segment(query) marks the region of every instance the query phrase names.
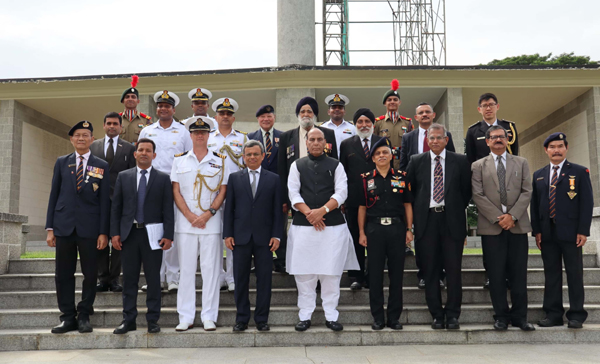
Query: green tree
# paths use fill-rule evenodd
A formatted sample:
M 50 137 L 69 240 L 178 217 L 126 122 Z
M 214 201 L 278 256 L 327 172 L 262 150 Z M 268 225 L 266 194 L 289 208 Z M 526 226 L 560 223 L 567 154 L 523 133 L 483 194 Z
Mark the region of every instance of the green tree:
M 553 57 L 551 52 L 547 55 L 539 55 L 538 53 L 531 55 L 524 55 L 509 57 L 499 60 L 493 60 L 486 65 L 495 66 L 512 66 L 516 65 L 520 66 L 535 65 L 580 65 L 598 65 L 598 61 L 592 61 L 589 56 L 576 56 L 573 51 L 570 53 L 564 53 Z

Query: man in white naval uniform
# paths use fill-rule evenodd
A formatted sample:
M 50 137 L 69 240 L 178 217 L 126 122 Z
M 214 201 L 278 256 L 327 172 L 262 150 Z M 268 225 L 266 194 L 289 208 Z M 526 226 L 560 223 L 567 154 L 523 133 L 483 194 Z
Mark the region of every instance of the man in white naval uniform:
M 202 116 L 208 117 L 213 123 L 213 125 L 217 125 L 216 120 L 208 115 L 209 101 L 212 97 L 212 93 L 208 89 L 202 88 L 194 88 L 188 92 L 188 97 L 191 101 L 191 107 L 193 111 L 193 117 Z M 187 119 L 183 121 L 184 125 L 188 119 Z
M 346 175 L 342 164 L 337 160 L 329 157 L 324 153 L 325 143 L 324 133 L 319 128 L 313 128 L 308 132 L 307 145 L 309 156 L 298 159 L 291 166 L 288 181 L 289 198 L 294 209 L 298 211 L 294 216 L 289 235 L 286 265 L 288 273 L 295 276 L 298 292 L 299 322 L 295 327 L 296 331 L 306 331 L 311 325 L 311 317 L 316 305 L 316 287 L 319 280 L 321 284 L 322 307 L 325 312 L 326 326 L 334 331 L 341 331 L 344 327 L 337 321 L 339 314 L 337 309 L 340 293 L 340 281 L 343 271 L 349 269 L 358 270 L 359 266 L 350 233 L 339 207 L 345 202 L 348 192 Z
M 166 90 L 155 93 L 154 100 L 157 105 L 156 113 L 159 120 L 141 130 L 140 138 L 147 138 L 153 140 L 156 146 L 156 157 L 153 162 L 153 168 L 170 175 L 173 162 L 175 155 L 188 151 L 192 148 L 192 142 L 189 134 L 182 123 L 174 120 L 175 108 L 179 102 L 178 96 L 172 92 Z M 169 291 L 173 291 L 178 289 L 179 279 L 179 265 L 177 249 L 178 245 L 176 241 L 173 241 L 172 248 L 165 251 L 164 250 L 160 276 L 162 285 L 167 285 Z M 143 285 L 142 290 L 145 291 L 147 287 Z
M 238 104 L 233 98 L 220 98 L 213 103 L 212 107 L 216 114 L 217 127 L 211 132 L 208 142 L 208 148 L 213 151 L 226 156 L 226 164 L 231 174 L 245 168 L 242 153 L 243 146 L 247 140 L 247 134 L 234 129 L 232 126 L 235 119 L 234 113 L 238 111 Z M 227 248 L 223 242 L 223 249 L 226 249 L 226 270 L 222 270 L 220 281 L 220 287 L 226 287 L 229 292 L 234 292 L 235 288 L 233 272 L 233 252 Z
M 356 134 L 356 129 L 354 125 L 344 119 L 346 111 L 345 107 L 349 104 L 349 99 L 345 95 L 339 94 L 333 94 L 325 97 L 325 103 L 328 104 L 328 114 L 331 119 L 320 126 L 328 128 L 334 131 L 337 146 L 338 160 L 341 148 L 340 148 L 342 141 L 351 137 Z
M 179 314 L 179 322 L 175 331 L 185 331 L 193 327 L 196 313 L 196 274 L 198 257 L 200 257 L 200 266 L 202 277 L 202 305 L 201 320 L 206 331 L 215 331 L 219 305 L 219 277 L 222 267 L 222 213 L 220 209 L 225 197 L 229 173 L 226 165 L 224 156 L 209 150 L 207 146 L 210 131 L 213 127 L 212 121 L 205 116 L 187 119 L 186 126 L 190 133 L 194 149 L 175 158 L 171 174 L 174 198 L 177 208 L 175 212 L 175 239 L 179 245 L 179 257 L 181 272 L 180 282 L 177 298 L 177 310 Z

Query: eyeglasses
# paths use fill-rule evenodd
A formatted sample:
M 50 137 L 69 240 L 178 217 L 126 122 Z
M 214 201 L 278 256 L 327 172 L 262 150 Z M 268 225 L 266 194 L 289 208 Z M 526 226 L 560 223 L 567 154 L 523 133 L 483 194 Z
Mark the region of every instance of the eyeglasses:
M 502 135 L 497 135 L 499 136 L 491 136 L 487 139 L 492 140 L 501 140 L 506 139 L 506 136 Z
M 480 105 L 480 108 L 485 109 L 492 108 L 496 106 L 498 104 L 496 103 L 491 103 L 489 104 L 484 104 Z
M 435 140 L 440 141 L 445 139 L 447 137 L 441 136 L 428 136 L 428 140 L 433 141 Z

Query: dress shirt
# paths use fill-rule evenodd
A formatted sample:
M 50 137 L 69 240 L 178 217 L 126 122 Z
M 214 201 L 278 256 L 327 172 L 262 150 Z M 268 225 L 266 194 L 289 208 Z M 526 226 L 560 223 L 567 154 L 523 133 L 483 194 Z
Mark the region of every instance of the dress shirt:
M 419 125 L 418 132 L 418 154 L 419 154 L 423 153 L 423 149 L 425 137 L 425 134 L 427 130 L 422 128 Z
M 431 164 L 431 174 L 430 199 L 430 203 L 429 207 L 431 208 L 441 206 L 445 206 L 445 198 L 439 203 L 435 202 L 433 198 L 435 181 L 434 174 L 436 163 L 435 157 L 436 159 L 437 155 L 430 150 Z M 444 148 L 440 154 L 440 162 L 442 169 L 443 173 L 444 191 L 445 189 L 445 181 L 446 173 L 445 169 L 446 149 Z
M 136 187 L 137 185 L 139 190 L 139 185 L 142 174 L 141 173 L 142 169 L 138 167 L 135 168 L 137 168 L 137 171 L 136 176 L 137 180 Z M 152 168 L 152 166 L 150 166 L 147 170 L 146 168 L 147 173 L 146 174 L 146 186 L 148 183 L 149 179 Z
M 484 120 L 484 122 L 489 126 L 487 127 L 496 126 L 498 125 L 498 120 L 496 119 L 493 124 L 486 123 L 488 122 Z
M 347 177 L 343 165 L 339 163 L 334 173 L 334 193 L 330 198 L 335 199 L 338 203 L 338 207 L 344 203 L 347 197 L 348 193 Z M 304 201 L 300 194 L 300 189 L 301 185 L 300 178 L 300 174 L 297 168 L 296 161 L 291 165 L 288 180 L 289 199 L 294 210 L 299 211 L 294 205 L 300 203 L 304 203 Z
M 552 178 L 554 171 L 553 167 L 555 166 L 554 164 L 550 163 L 550 165 L 549 182 L 548 184 L 551 185 L 552 179 Z M 557 176 L 560 177 L 560 175 L 561 171 L 566 159 L 559 164 L 558 165 Z M 551 191 L 551 186 L 549 189 L 549 196 Z
M 367 144 L 369 151 L 371 150 L 372 142 L 372 138 L 373 134 L 372 134 L 368 137 L 367 138 Z M 360 138 L 360 136 L 359 135 L 361 145 L 364 149 L 364 139 L 366 138 Z
M 84 157 L 83 164 L 83 173 L 85 177 L 86 172 L 87 164 L 89 160 L 90 154 L 91 156 L 91 151 L 88 150 L 88 152 L 82 155 Z M 76 151 L 76 172 L 79 167 L 80 159 L 80 153 L 79 155 Z
M 307 141 L 307 137 L 308 131 L 301 127 L 299 129 L 299 147 L 298 145 L 299 153 L 299 158 L 302 158 L 308 156 L 308 148 L 306 143 Z
M 265 131 L 264 129 L 260 128 L 262 136 L 263 144 L 266 148 L 267 142 L 266 132 L 269 132 L 269 138 L 273 147 L 274 143 L 274 138 L 273 134 L 274 130 L 272 126 L 269 130 Z
M 506 171 L 506 161 L 507 153 L 506 151 L 501 155 L 502 157 L 502 162 L 505 168 L 505 173 Z M 498 155 L 491 153 L 492 157 L 493 157 L 496 169 L 497 171 L 498 165 Z M 507 207 L 504 205 L 502 205 L 501 204 L 503 213 L 506 213 L 507 211 Z M 509 178 L 508 174 L 505 174 L 505 184 L 506 182 L 506 178 Z
M 178 121 L 172 120 L 171 125 L 164 129 L 158 121 L 142 129 L 138 138 L 148 138 L 154 141 L 156 145 L 156 158 L 152 161 L 153 168 L 170 175 L 175 155 L 192 150 L 192 142 L 189 131 Z
M 109 145 L 109 141 L 111 138 L 106 135 L 105 134 L 104 149 L 104 155 L 106 156 Z M 114 137 L 113 138 L 113 149 L 114 155 L 116 155 L 118 140 L 119 139 L 118 135 Z
M 258 172 L 255 174 L 254 175 L 256 179 L 256 187 L 258 191 L 258 188 L 259 182 L 261 170 L 261 166 L 259 164 L 259 167 L 255 170 L 253 170 Z M 252 171 L 249 167 L 248 169 L 249 178 L 250 182 L 250 186 L 252 186 L 253 176 Z

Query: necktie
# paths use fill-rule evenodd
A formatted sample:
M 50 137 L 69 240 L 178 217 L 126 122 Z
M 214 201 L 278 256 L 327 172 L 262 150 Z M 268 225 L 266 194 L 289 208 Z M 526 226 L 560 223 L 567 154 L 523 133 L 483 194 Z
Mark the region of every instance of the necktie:
M 144 223 L 144 205 L 146 192 L 147 182 L 146 176 L 147 170 L 141 170 L 141 175 L 138 187 L 137 206 L 135 218 L 138 223 Z
M 433 198 L 436 203 L 440 203 L 444 198 L 444 190 L 443 171 L 440 160 L 440 156 L 436 156 L 435 159 L 436 162 L 434 172 L 434 187 Z
M 267 161 L 269 165 L 271 163 L 272 151 L 272 144 L 270 138 L 270 134 L 271 133 L 267 132 L 265 134 L 265 146 L 267 154 Z
M 114 148 L 113 139 L 111 138 L 109 139 L 108 148 L 106 154 L 106 159 L 110 167 L 112 165 L 114 158 Z
M 424 135 L 423 146 L 423 152 L 427 152 L 431 150 L 430 149 L 428 143 L 428 131 L 426 130 Z
M 257 185 L 256 180 L 256 174 L 259 172 L 255 170 L 251 170 L 250 172 L 251 172 L 253 179 L 252 177 L 251 187 L 253 199 L 255 197 Z
M 553 166 L 553 170 L 554 170 L 551 182 L 550 189 L 550 195 L 549 202 L 550 218 L 555 218 L 556 214 L 555 204 L 556 188 L 557 181 L 558 177 L 558 172 L 559 166 Z
M 500 200 L 502 205 L 507 206 L 507 195 L 505 182 L 506 172 L 504 165 L 502 162 L 503 159 L 502 156 L 498 156 L 497 159 L 498 164 L 497 168 L 497 172 L 499 184 L 500 192 Z
M 79 156 L 80 160 L 79 165 L 76 172 L 77 188 L 78 193 L 83 186 L 83 166 L 84 158 L 83 156 Z
M 365 155 L 368 159 L 369 155 L 368 138 L 365 138 L 363 139 L 364 143 L 364 149 L 363 147 Z

